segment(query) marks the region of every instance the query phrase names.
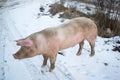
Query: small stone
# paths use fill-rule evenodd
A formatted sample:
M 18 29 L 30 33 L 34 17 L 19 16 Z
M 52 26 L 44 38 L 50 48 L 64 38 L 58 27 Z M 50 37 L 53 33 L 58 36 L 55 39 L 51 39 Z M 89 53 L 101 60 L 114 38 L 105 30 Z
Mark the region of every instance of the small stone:
M 104 63 L 105 66 L 108 66 L 108 63 Z
M 109 49 L 106 50 L 109 51 Z
M 39 11 L 40 10 L 42 13 L 45 9 L 42 7 L 40 7 Z
M 4 60 L 5 64 L 7 61 L 8 60 Z

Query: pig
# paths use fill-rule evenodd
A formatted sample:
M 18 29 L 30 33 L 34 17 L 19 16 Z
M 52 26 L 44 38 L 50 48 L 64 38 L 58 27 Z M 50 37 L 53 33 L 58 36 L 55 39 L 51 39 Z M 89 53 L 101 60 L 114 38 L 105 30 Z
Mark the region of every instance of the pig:
M 77 44 L 79 44 L 79 48 L 77 53 L 78 57 L 81 53 L 83 48 L 84 42 L 84 40 L 87 40 L 89 43 L 91 47 L 91 52 L 90 56 L 93 56 L 95 53 L 94 49 L 95 45 L 95 41 L 97 36 L 97 27 L 93 20 L 90 19 L 85 17 L 77 17 L 79 18 L 75 18 L 67 22 L 62 24 L 55 27 L 47 28 L 38 32 L 34 33 L 23 39 L 17 40 L 16 42 L 18 46 L 21 46 L 20 50 L 14 54 L 13 55 L 14 58 L 16 59 L 20 59 L 29 58 L 37 55 L 41 55 L 42 54 L 44 60 L 43 61 L 42 67 L 45 67 L 43 66 L 47 65 L 47 60 L 50 59 L 50 67 L 49 71 L 51 72 L 55 67 L 55 60 L 56 62 L 57 53 L 62 50 L 76 45 Z

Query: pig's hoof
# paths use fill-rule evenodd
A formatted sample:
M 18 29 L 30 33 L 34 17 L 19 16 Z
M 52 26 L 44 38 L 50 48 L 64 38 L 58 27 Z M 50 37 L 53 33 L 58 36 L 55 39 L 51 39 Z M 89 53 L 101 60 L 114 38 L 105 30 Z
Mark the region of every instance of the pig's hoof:
M 82 54 L 80 53 L 75 54 L 78 56 L 79 56 Z
M 49 72 L 51 72 L 56 68 L 54 67 L 52 68 L 51 69 L 50 67 Z
M 90 54 L 90 57 L 92 57 L 96 54 Z
M 43 65 L 41 66 L 42 68 L 46 66 L 47 65 Z
M 55 69 L 50 69 L 49 72 L 51 72 Z

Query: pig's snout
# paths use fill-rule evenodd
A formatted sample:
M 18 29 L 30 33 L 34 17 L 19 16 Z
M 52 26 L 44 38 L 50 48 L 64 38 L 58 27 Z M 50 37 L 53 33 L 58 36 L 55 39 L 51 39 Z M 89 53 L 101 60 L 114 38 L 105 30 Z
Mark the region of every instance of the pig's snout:
M 15 54 L 13 54 L 13 56 L 15 59 L 19 59 L 17 55 Z

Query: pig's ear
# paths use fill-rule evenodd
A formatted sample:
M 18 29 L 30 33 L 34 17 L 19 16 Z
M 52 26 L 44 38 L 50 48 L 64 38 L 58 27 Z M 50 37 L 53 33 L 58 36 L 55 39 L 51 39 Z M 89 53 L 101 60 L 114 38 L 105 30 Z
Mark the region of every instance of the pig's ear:
M 21 39 L 16 41 L 17 43 L 17 45 L 22 46 L 32 46 L 33 44 L 32 40 L 28 39 Z
M 19 40 L 15 40 L 13 41 L 18 42 L 24 40 L 26 39 L 20 39 Z

